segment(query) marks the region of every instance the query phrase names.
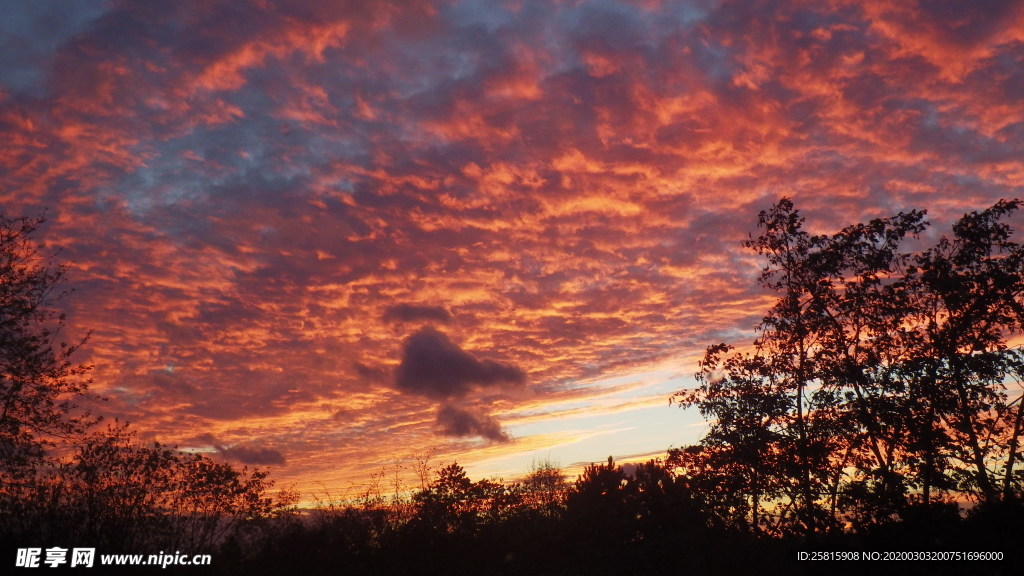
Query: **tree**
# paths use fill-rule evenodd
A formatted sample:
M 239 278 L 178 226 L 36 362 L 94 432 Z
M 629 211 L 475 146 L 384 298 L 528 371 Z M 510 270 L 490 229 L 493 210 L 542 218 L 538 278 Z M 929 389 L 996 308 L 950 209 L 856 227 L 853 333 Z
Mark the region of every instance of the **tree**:
M 787 414 L 794 405 L 788 395 L 775 386 L 763 356 L 733 353 L 733 348 L 724 344 L 708 348 L 698 376 L 703 385 L 697 390 L 680 392 L 674 399 L 684 405 L 697 405 L 702 415 L 715 423 L 702 440 L 700 446 L 670 451 L 670 466 L 682 471 L 695 493 L 704 496 L 706 507 L 729 524 L 756 532 L 761 531 L 766 520 L 761 502 L 775 502 L 784 497 L 796 501 L 792 491 L 788 491 L 787 470 L 793 470 L 784 439 Z
M 271 498 L 265 493 L 272 485 L 265 470 L 236 469 L 229 464 L 215 461 L 197 454 L 186 454 L 158 443 L 143 446 L 126 424 L 91 434 L 70 458 L 62 460 L 44 474 L 38 474 L 33 485 L 21 492 L 23 506 L 6 527 L 17 540 L 88 541 L 109 550 L 134 551 L 145 548 L 155 548 L 212 551 L 230 538 L 243 538 L 243 533 L 289 504 Z
M 607 462 L 602 464 L 591 464 L 585 468 L 572 487 L 566 497 L 566 517 L 569 523 L 578 529 L 577 537 L 588 543 L 588 547 L 605 553 L 611 548 L 633 541 L 636 529 L 634 513 L 632 513 L 629 494 L 630 486 L 624 469 L 609 456 Z
M 906 342 L 906 361 L 900 374 L 906 382 L 914 412 L 911 431 L 919 461 L 923 501 L 927 503 L 936 484 L 990 504 L 1011 496 L 1020 432 L 1020 399 L 1010 400 L 1005 382 L 1021 375 L 1021 350 L 1008 347 L 1008 338 L 1024 329 L 1024 247 L 1010 240 L 1014 231 L 1003 221 L 1021 207 L 1020 200 L 1001 201 L 986 210 L 968 213 L 953 226 L 953 237 L 941 237 L 936 246 L 916 256 L 908 277 L 911 303 Z M 1003 489 L 999 487 L 998 471 L 1003 462 Z
M 450 534 L 471 535 L 492 513 L 496 512 L 495 505 L 499 503 L 510 505 L 514 503 L 501 501 L 508 495 L 500 484 L 486 480 L 475 482 L 469 479 L 461 465 L 454 463 L 438 471 L 436 480 L 427 488 L 414 495 L 416 511 L 411 524 L 415 529 L 425 530 L 433 535 Z
M 79 437 L 94 420 L 86 413 L 77 411 L 76 401 L 87 393 L 89 382 L 86 376 L 90 366 L 72 363 L 72 356 L 84 340 L 69 344 L 63 340 L 64 318 L 53 306 L 68 293 L 64 286 L 66 266 L 55 263 L 55 256 L 47 253 L 31 238 L 45 219 L 41 218 L 10 218 L 0 214 L 0 518 L 18 513 L 23 490 L 33 488 L 34 476 L 47 458 L 47 449 L 55 444 Z
M 549 460 L 538 463 L 533 463 L 530 472 L 524 479 L 522 483 L 523 496 L 525 503 L 538 511 L 550 514 L 554 514 L 560 511 L 568 485 L 565 475 L 560 468 Z
M 63 515 L 76 520 L 67 524 L 74 532 L 75 539 L 101 543 L 126 550 L 136 550 L 145 545 L 194 550 L 212 550 L 230 535 L 236 535 L 245 524 L 267 517 L 275 508 L 275 503 L 265 493 L 270 484 L 264 470 L 236 469 L 226 463 L 217 462 L 197 454 L 186 454 L 158 443 L 143 446 L 126 426 L 119 426 L 95 435 L 82 445 L 73 458 L 61 467 Z
M 832 236 L 808 234 L 791 201 L 784 199 L 759 215 L 760 234 L 745 244 L 767 260 L 759 283 L 780 296 L 758 327 L 751 353 L 722 344 L 710 346 L 697 374 L 700 386 L 674 396 L 682 406 L 695 406 L 713 423 L 698 447 L 673 453 L 674 460 L 698 483 L 728 471 L 736 490 L 712 505 L 736 508 L 735 494 L 743 494 L 743 514 L 754 530 L 773 524 L 782 530 L 809 532 L 833 528 L 852 518 L 861 525 L 900 518 L 913 498 L 927 506 L 937 488 L 992 503 L 1018 492 L 1022 410 L 1019 399 L 1010 398 L 1005 384 L 1021 373 L 1021 350 L 1008 347 L 1008 338 L 1024 329 L 1024 248 L 1011 241 L 1012 229 L 1003 221 L 1019 207 L 1019 201 L 1002 201 L 985 211 L 968 213 L 931 249 L 913 254 L 902 249 L 905 238 L 918 236 L 928 225 L 921 210 L 849 226 Z

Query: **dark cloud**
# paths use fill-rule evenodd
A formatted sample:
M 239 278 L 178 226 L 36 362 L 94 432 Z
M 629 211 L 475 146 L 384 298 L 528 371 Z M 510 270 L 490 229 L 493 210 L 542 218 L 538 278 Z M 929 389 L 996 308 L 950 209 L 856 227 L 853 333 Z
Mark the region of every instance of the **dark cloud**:
M 1014 0 L 981 0 L 967 4 L 954 0 L 921 0 L 918 4 L 920 11 L 919 20 L 943 39 L 956 45 L 971 45 L 988 39 L 992 33 L 1006 22 L 1013 15 L 1013 11 L 1019 8 L 1019 3 Z
M 383 316 L 384 321 L 397 323 L 401 322 L 430 321 L 445 323 L 451 320 L 451 314 L 441 306 L 419 305 L 403 303 L 387 307 Z
M 511 437 L 503 430 L 498 422 L 489 415 L 475 413 L 448 405 L 443 405 L 437 413 L 437 421 L 441 428 L 444 435 L 456 437 L 468 437 L 479 436 L 497 442 L 506 442 L 511 441 Z
M 405 340 L 401 363 L 397 368 L 396 383 L 400 389 L 438 399 L 464 397 L 473 386 L 489 387 L 501 384 L 522 385 L 525 381 L 525 373 L 517 367 L 488 360 L 480 360 L 463 350 L 444 334 L 431 327 L 425 327 Z
M 25 92 L 41 91 L 46 70 L 55 54 L 63 44 L 88 27 L 89 23 L 101 15 L 107 8 L 106 0 L 85 0 L 69 3 L 35 2 L 31 3 L 3 0 L 0 5 L 4 18 L 0 19 L 0 85 L 12 91 Z
M 223 447 L 225 446 L 215 446 L 219 454 L 227 458 L 239 461 L 244 464 L 259 465 L 286 465 L 285 458 L 282 453 L 276 450 L 267 448 L 258 448 L 243 446 Z

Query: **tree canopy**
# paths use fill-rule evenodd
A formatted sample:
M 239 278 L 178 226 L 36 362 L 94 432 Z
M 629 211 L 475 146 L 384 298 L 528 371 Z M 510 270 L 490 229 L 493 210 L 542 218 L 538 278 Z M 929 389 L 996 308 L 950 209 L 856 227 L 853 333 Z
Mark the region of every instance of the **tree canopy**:
M 45 253 L 32 237 L 44 218 L 11 218 L 0 214 L 0 488 L 9 489 L 29 480 L 48 446 L 80 436 L 92 422 L 88 415 L 77 411 L 76 401 L 87 393 L 89 381 L 86 376 L 90 366 L 72 363 L 72 355 L 84 340 L 70 343 L 64 340 L 64 315 L 54 307 L 67 293 L 64 283 L 67 267 L 56 262 L 54 255 Z
M 810 234 L 792 202 L 785 198 L 758 216 L 760 233 L 745 244 L 766 260 L 759 283 L 779 296 L 758 327 L 752 345 L 741 349 L 722 343 L 709 347 L 697 373 L 698 387 L 675 395 L 680 405 L 697 407 L 712 424 L 698 446 L 672 451 L 672 462 L 706 489 L 706 495 L 719 512 L 754 531 L 811 533 L 847 525 L 864 526 L 905 517 L 910 509 L 966 500 L 991 504 L 1021 495 L 1020 444 L 1022 410 L 1020 396 L 1024 354 L 1015 340 L 1024 325 L 1024 251 L 1006 220 L 1020 208 L 1020 200 L 1002 201 L 985 210 L 966 214 L 929 249 L 913 250 L 928 225 L 924 212 L 915 210 L 847 227 L 832 235 Z

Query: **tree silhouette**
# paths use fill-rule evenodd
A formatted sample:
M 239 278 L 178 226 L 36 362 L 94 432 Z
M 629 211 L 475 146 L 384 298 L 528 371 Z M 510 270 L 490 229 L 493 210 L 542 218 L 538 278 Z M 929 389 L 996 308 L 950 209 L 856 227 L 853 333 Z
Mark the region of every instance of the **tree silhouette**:
M 606 463 L 588 465 L 576 480 L 566 497 L 565 521 L 573 530 L 573 537 L 579 545 L 577 552 L 600 558 L 620 557 L 629 553 L 636 540 L 637 528 L 633 502 L 630 493 L 632 489 L 624 469 L 609 456 Z
M 1020 416 L 1019 400 L 1009 400 L 1005 381 L 1021 374 L 1021 350 L 1007 347 L 1007 338 L 1024 328 L 1024 247 L 1010 240 L 1013 231 L 1003 220 L 1021 207 L 1019 201 L 1001 201 L 985 211 L 968 213 L 953 226 L 953 237 L 942 237 L 936 246 L 916 256 L 910 276 L 913 330 L 908 333 L 906 370 L 902 371 L 916 405 L 915 417 L 911 431 L 918 447 L 924 503 L 936 484 L 990 503 L 1013 496 Z M 1003 488 L 999 487 L 997 467 L 1004 461 Z
M 229 464 L 216 462 L 197 454 L 185 454 L 157 443 L 148 446 L 140 444 L 127 426 L 117 426 L 89 436 L 70 460 L 64 461 L 42 486 L 43 490 L 29 503 L 39 511 L 27 516 L 38 520 L 34 531 L 37 536 L 91 542 L 109 550 L 118 549 L 128 551 L 156 547 L 210 551 L 236 533 L 248 522 L 269 516 L 276 504 L 265 493 L 269 486 L 265 471 L 232 468 Z
M 672 459 L 703 491 L 711 507 L 757 530 L 812 532 L 835 529 L 847 522 L 861 527 L 902 517 L 914 501 L 928 507 L 937 492 L 993 503 L 1018 494 L 1022 407 L 1007 393 L 1007 383 L 1020 376 L 1022 352 L 1006 343 L 1024 327 L 1024 249 L 1012 240 L 1012 229 L 1003 221 L 1019 207 L 1019 201 L 1001 201 L 985 211 L 968 213 L 954 225 L 952 238 L 942 237 L 932 249 L 907 253 L 901 244 L 925 230 L 924 212 L 915 210 L 847 227 L 833 235 L 810 235 L 803 227 L 804 220 L 785 198 L 758 217 L 761 233 L 745 244 L 767 260 L 759 283 L 780 295 L 760 325 L 750 353 L 722 344 L 709 347 L 697 375 L 701 386 L 674 396 L 682 406 L 695 406 L 713 423 L 698 448 L 673 451 Z M 733 488 L 726 493 L 712 486 L 722 481 Z
M 75 401 L 87 393 L 89 382 L 86 376 L 89 366 L 72 364 L 71 357 L 84 340 L 73 343 L 63 342 L 64 316 L 52 307 L 67 293 L 64 287 L 66 266 L 55 263 L 54 256 L 45 254 L 32 237 L 44 218 L 10 218 L 0 214 L 0 523 L 9 529 L 20 524 L 28 493 L 36 488 L 36 472 L 47 461 L 47 450 L 56 443 L 80 437 L 94 420 L 86 413 L 76 411 Z
M 565 475 L 559 467 L 550 461 L 545 461 L 532 464 L 530 473 L 525 477 L 522 483 L 522 492 L 525 503 L 535 509 L 544 513 L 555 514 L 560 511 L 568 484 Z
M 440 534 L 473 533 L 493 510 L 493 504 L 504 495 L 501 485 L 487 480 L 475 482 L 469 479 L 463 467 L 454 463 L 438 471 L 436 480 L 426 489 L 414 495 L 416 509 L 412 525 L 418 529 Z

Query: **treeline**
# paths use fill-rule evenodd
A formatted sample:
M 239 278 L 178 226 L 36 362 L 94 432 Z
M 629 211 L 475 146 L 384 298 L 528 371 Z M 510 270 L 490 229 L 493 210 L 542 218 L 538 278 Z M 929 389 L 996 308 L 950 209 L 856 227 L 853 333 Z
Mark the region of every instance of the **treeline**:
M 555 466 L 543 463 L 519 481 L 471 480 L 459 464 L 445 465 L 423 489 L 386 497 L 373 490 L 349 505 L 329 505 L 279 518 L 256 549 L 239 549 L 222 558 L 241 574 L 482 574 L 609 575 L 659 573 L 726 574 L 819 574 L 826 564 L 798 561 L 798 552 L 823 551 L 871 552 L 924 551 L 999 552 L 1001 561 L 900 563 L 900 573 L 943 574 L 980 569 L 992 574 L 1015 574 L 1024 566 L 1019 550 L 1021 506 L 1014 506 L 893 519 L 852 530 L 842 528 L 810 534 L 772 535 L 754 533 L 742 519 L 722 509 L 719 490 L 707 491 L 707 479 L 688 475 L 672 458 L 619 466 L 612 460 L 587 466 L 579 477 L 570 480 Z M 827 571 L 832 574 L 861 573 L 880 563 L 829 562 Z
M 187 454 L 159 444 L 140 444 L 125 427 L 116 427 L 87 437 L 69 457 L 40 461 L 30 475 L 23 474 L 16 482 L 7 477 L 0 495 L 0 541 L 12 548 L 93 547 L 100 553 L 152 553 L 179 550 L 197 553 L 215 552 L 229 539 L 256 539 L 261 528 L 281 514 L 288 504 L 270 497 L 266 471 L 242 469 L 195 454 Z
M 356 574 L 609 574 L 636 573 L 667 568 L 685 558 L 691 569 L 714 573 L 743 573 L 779 551 L 749 536 L 715 523 L 686 482 L 660 461 L 622 467 L 609 458 L 607 463 L 588 466 L 578 478 L 570 481 L 559 468 L 545 462 L 519 481 L 471 480 L 462 467 L 455 463 L 437 470 L 433 481 L 420 490 L 386 497 L 376 492 L 366 493 L 359 501 L 340 506 L 326 505 L 299 514 L 279 524 L 277 532 L 256 555 L 241 558 L 238 565 L 245 574 L 333 574 L 339 571 Z

